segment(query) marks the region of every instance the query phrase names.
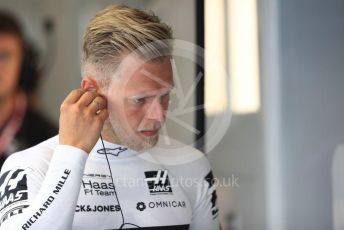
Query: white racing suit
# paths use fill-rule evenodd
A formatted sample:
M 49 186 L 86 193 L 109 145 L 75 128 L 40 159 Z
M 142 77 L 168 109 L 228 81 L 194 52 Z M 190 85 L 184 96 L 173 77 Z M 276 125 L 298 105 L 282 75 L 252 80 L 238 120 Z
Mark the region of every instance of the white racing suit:
M 100 139 L 89 155 L 82 150 L 71 146 L 58 144 L 58 137 L 56 136 L 31 148 L 14 154 L 5 163 L 0 174 L 0 230 L 7 230 L 16 229 L 29 230 L 40 229 L 59 230 L 134 229 L 165 229 L 182 230 L 186 229 L 199 230 L 211 230 L 220 228 L 217 218 L 218 212 L 216 205 L 216 192 L 214 182 L 209 163 L 205 156 L 194 148 L 183 145 L 173 140 L 172 145 L 164 146 L 159 142 L 157 146 L 143 153 L 139 153 L 122 146 L 104 141 L 105 151 Z

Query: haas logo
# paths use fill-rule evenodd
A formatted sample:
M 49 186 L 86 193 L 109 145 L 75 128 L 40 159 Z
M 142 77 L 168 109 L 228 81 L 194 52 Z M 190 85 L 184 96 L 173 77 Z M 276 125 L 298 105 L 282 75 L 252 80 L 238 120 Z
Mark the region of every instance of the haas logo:
M 145 174 L 146 179 L 144 180 L 146 181 L 151 195 L 156 194 L 165 194 L 172 193 L 172 190 L 168 175 L 168 171 L 166 170 L 159 170 L 155 171 L 146 171 Z
M 0 211 L 1 211 L 8 206 L 14 203 L 21 201 L 27 200 L 28 197 L 27 192 L 27 180 L 26 171 L 23 169 L 16 169 L 18 170 L 13 170 L 5 172 L 0 178 Z

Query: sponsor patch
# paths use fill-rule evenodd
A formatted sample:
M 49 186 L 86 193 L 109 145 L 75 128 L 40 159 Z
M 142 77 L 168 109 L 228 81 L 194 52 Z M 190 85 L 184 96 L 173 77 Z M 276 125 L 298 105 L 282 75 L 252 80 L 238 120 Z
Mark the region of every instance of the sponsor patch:
M 167 201 L 156 201 L 142 202 L 137 202 L 136 207 L 136 209 L 140 211 L 144 211 L 148 206 L 149 209 L 172 208 L 186 208 L 186 202 L 184 201 L 169 200 Z
M 77 204 L 76 207 L 75 212 L 119 212 L 121 209 L 122 208 L 118 205 L 85 205 Z
M 116 156 L 116 157 L 120 155 L 119 154 L 128 150 L 128 148 L 120 147 L 116 147 L 118 148 L 106 148 L 98 149 L 97 152 L 99 154 L 104 154 Z
M 217 196 L 215 188 L 214 191 L 212 193 L 211 202 L 212 206 L 211 210 L 212 208 L 212 215 L 214 219 L 217 217 L 218 211 L 218 207 L 217 209 L 216 204 Z M 214 177 L 212 171 L 208 171 L 210 172 L 205 176 L 205 180 L 207 181 L 209 185 L 209 189 L 211 189 L 214 185 Z
M 109 180 L 94 180 L 94 178 L 85 178 L 85 176 L 82 180 L 82 185 L 81 183 L 82 189 L 85 195 L 90 196 L 114 196 L 115 194 L 114 190 L 115 188 L 114 184 L 113 183 L 108 181 Z
M 25 201 L 28 199 L 27 183 L 27 175 L 25 170 L 23 169 L 19 169 L 15 170 L 11 170 L 4 173 L 2 175 L 0 178 L 0 212 L 10 205 L 20 202 Z
M 168 175 L 168 170 L 158 170 L 156 171 L 148 171 L 144 172 L 145 174 L 146 179 L 145 180 L 147 184 L 151 195 L 164 194 L 171 194 L 172 192 L 172 190 L 170 182 Z
M 3 214 L 2 215 L 0 218 L 0 227 L 1 225 L 1 224 L 11 217 L 16 215 L 19 214 L 23 213 L 23 210 L 28 207 L 30 206 L 27 205 L 21 205 L 11 209 Z
M 39 218 L 41 218 L 54 201 L 56 196 L 60 193 L 64 185 L 68 178 L 71 173 L 71 170 L 67 169 L 65 169 L 62 174 L 60 179 L 57 183 L 55 187 L 52 192 L 52 193 L 38 209 L 36 209 L 36 212 L 30 217 L 28 219 L 22 226 L 22 229 L 25 230 L 29 229 Z

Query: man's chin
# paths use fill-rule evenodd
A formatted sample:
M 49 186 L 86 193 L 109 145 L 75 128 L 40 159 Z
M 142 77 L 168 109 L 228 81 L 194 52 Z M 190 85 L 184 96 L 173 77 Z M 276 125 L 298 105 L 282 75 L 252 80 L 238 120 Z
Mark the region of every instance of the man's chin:
M 112 126 L 108 127 L 116 138 L 117 139 L 118 139 L 119 144 L 121 144 L 133 150 L 138 152 L 142 152 L 154 147 L 157 143 L 159 138 L 159 129 L 155 132 L 146 132 L 127 130 L 123 129 L 122 126 L 118 125 L 118 123 L 112 122 Z
M 149 149 L 155 147 L 157 143 L 159 138 L 159 134 L 158 133 L 152 136 L 148 137 L 143 136 L 140 141 L 138 141 L 137 145 L 135 150 L 139 152 L 141 152 Z

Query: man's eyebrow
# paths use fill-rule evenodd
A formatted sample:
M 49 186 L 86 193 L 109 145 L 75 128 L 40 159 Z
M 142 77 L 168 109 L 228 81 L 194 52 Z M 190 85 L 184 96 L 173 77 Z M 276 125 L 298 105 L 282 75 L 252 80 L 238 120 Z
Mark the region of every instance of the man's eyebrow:
M 142 98 L 155 96 L 160 95 L 164 95 L 169 93 L 173 90 L 173 86 L 171 87 L 170 87 L 166 89 L 155 90 L 144 93 L 141 93 L 127 97 L 130 99 L 138 99 Z

